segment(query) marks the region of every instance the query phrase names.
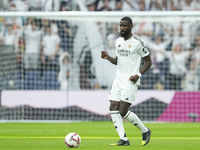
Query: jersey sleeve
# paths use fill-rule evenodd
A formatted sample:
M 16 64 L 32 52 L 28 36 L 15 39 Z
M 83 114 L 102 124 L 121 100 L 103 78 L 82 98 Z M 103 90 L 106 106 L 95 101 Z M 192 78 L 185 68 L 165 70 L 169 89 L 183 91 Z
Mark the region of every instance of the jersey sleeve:
M 140 39 L 140 42 L 138 44 L 138 50 L 137 48 L 138 53 L 142 56 L 140 57 L 145 57 L 150 54 L 149 53 L 149 52 L 146 45 L 144 41 Z

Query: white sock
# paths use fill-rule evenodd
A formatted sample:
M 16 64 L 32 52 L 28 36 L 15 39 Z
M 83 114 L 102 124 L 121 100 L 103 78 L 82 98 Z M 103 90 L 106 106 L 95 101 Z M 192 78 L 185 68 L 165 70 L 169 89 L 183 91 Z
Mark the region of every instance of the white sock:
M 125 141 L 127 141 L 128 140 L 126 136 L 123 124 L 123 121 L 121 116 L 119 112 L 120 111 L 110 111 L 110 113 L 113 123 L 120 138 L 121 139 Z
M 139 129 L 140 129 L 142 133 L 144 133 L 148 131 L 148 130 L 141 121 L 136 114 L 130 111 L 128 111 L 126 115 L 125 114 L 124 119 L 126 119 L 134 125 Z

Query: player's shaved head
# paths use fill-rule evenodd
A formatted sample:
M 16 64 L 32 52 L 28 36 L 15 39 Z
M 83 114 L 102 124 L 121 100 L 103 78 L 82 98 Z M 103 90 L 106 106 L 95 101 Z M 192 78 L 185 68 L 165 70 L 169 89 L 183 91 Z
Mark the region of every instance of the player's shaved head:
M 125 39 L 125 40 L 129 38 L 131 35 L 132 37 L 132 30 L 133 26 L 132 19 L 129 17 L 126 16 L 124 17 L 120 20 L 120 31 L 121 37 L 124 37 Z
M 126 16 L 122 18 L 121 21 L 126 21 L 131 25 L 133 25 L 132 19 L 129 17 Z

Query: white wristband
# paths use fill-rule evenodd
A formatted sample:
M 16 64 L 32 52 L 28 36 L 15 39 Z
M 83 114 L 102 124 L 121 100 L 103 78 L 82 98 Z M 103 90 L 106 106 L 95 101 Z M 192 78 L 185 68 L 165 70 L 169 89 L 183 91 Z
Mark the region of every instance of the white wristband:
M 139 78 L 143 75 L 139 72 L 135 74 L 139 76 Z

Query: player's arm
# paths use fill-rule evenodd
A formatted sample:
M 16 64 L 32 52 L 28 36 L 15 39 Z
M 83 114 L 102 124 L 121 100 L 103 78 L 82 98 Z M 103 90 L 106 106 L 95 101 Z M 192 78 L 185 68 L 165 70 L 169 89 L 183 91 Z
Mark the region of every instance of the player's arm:
M 151 59 L 149 55 L 148 55 L 144 57 L 143 58 L 145 62 L 143 66 L 142 67 L 139 72 L 141 74 L 140 76 L 137 72 L 137 74 L 130 77 L 129 80 L 136 82 L 137 82 L 141 75 L 145 73 L 150 67 L 152 64 L 152 63 Z
M 110 57 L 106 51 L 101 51 L 101 58 L 109 60 L 112 64 L 117 65 L 117 56 L 116 58 Z
M 151 67 L 152 63 L 150 56 L 150 55 L 145 56 L 147 57 L 143 57 L 143 58 L 145 62 L 143 66 L 140 71 L 141 74 L 143 74 Z

